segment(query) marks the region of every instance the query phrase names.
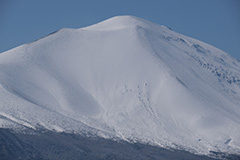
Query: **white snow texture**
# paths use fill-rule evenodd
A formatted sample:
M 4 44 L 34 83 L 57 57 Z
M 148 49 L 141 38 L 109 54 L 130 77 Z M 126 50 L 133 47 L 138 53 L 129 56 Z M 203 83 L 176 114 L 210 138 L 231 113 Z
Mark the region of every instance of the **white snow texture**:
M 165 147 L 182 148 L 200 154 L 208 154 L 210 150 L 232 153 L 239 153 L 240 149 L 240 62 L 226 53 L 210 45 L 175 32 L 170 29 L 133 16 L 118 16 L 88 27 L 77 29 L 62 29 L 50 35 L 31 43 L 23 45 L 0 54 L 0 127 L 5 128 L 20 129 L 24 127 L 35 129 L 42 128 L 59 132 L 73 132 L 79 134 L 86 132 L 92 133 L 105 138 L 118 138 L 129 141 L 145 143 Z

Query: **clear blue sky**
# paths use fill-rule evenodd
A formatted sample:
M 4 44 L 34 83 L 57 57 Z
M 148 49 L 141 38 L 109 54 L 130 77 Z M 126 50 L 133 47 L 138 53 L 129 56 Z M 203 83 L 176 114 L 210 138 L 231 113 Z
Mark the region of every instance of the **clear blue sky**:
M 71 28 L 79 28 L 90 25 L 114 16 L 121 15 L 131 15 L 146 19 L 159 24 L 167 26 L 180 33 L 200 40 L 210 44 L 227 52 L 240 60 L 240 0 L 0 0 L 0 53 L 9 49 L 13 48 L 22 44 L 30 42 L 59 29 L 64 27 Z

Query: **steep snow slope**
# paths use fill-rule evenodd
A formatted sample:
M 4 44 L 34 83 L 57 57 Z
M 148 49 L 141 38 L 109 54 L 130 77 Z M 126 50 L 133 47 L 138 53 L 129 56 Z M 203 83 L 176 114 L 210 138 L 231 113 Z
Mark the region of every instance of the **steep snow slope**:
M 168 147 L 181 148 L 198 153 L 208 154 L 210 150 L 232 153 L 239 153 L 240 145 L 240 62 L 221 50 L 196 40 L 177 33 L 165 27 L 131 16 L 118 16 L 88 27 L 77 29 L 62 29 L 55 33 L 31 43 L 20 46 L 16 48 L 0 54 L 0 127 L 19 129 L 26 127 L 35 129 L 44 128 L 60 132 L 89 133 L 108 138 L 118 137 L 124 140 L 135 141 Z

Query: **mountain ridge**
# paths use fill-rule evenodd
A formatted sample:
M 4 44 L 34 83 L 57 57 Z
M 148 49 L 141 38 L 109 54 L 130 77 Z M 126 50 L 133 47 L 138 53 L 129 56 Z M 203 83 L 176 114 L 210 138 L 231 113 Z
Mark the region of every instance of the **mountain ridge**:
M 18 124 L 35 129 L 39 126 L 43 128 L 60 132 L 74 132 L 79 133 L 88 131 L 106 138 L 117 137 L 124 140 L 141 142 L 166 147 L 172 147 L 181 146 L 197 153 L 208 154 L 209 150 L 238 153 L 240 145 L 238 136 L 240 121 L 239 117 L 240 113 L 239 105 L 240 99 L 239 76 L 240 78 L 239 62 L 226 53 L 202 42 L 186 37 L 167 28 L 132 16 L 122 16 L 112 18 L 94 25 L 80 29 L 63 29 L 42 39 L 16 48 L 0 54 L 0 112 L 1 118 L 0 125 L 4 128 L 19 128 Z

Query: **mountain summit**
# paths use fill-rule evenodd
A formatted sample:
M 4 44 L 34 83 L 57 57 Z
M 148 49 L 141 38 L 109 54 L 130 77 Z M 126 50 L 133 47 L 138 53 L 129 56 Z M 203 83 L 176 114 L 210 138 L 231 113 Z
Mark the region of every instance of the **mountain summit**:
M 150 21 L 145 20 L 132 16 L 118 16 L 111 18 L 104 21 L 91 26 L 86 27 L 86 29 L 93 30 L 114 30 L 126 28 L 131 27 L 137 27 L 137 26 L 145 28 L 150 28 L 150 29 L 154 27 L 159 26 L 159 25 L 151 23 Z
M 133 16 L 118 16 L 88 27 L 77 29 L 62 29 L 39 40 L 18 47 L 0 54 L 0 128 L 9 128 L 19 132 L 29 128 L 36 130 L 43 129 L 59 132 L 82 134 L 89 134 L 111 139 L 119 139 L 134 142 L 146 143 L 167 148 L 179 148 L 197 153 L 207 154 L 211 151 L 216 151 L 239 154 L 240 144 L 240 62 L 226 53 L 210 45 L 175 32 L 167 28 Z

